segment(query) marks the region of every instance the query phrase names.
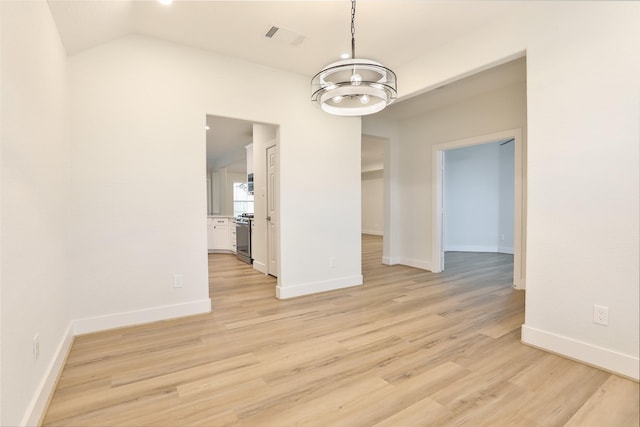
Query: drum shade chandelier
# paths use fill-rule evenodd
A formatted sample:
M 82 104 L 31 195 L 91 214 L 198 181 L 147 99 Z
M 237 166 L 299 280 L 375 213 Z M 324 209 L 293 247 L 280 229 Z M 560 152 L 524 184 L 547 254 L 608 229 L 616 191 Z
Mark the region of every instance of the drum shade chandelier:
M 351 0 L 351 58 L 329 64 L 321 71 L 314 76 L 311 82 L 311 101 L 317 106 L 328 113 L 341 116 L 361 116 L 375 113 L 382 110 L 397 98 L 397 81 L 395 73 L 378 62 L 367 59 L 355 58 L 355 20 L 356 0 Z

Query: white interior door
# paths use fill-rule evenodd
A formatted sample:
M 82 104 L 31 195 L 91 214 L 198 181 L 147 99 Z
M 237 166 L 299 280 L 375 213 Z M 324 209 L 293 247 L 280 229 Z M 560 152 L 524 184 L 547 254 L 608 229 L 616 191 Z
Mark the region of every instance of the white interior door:
M 278 180 L 278 169 L 277 165 L 278 159 L 278 155 L 277 146 L 272 146 L 267 149 L 267 240 L 268 256 L 267 269 L 267 273 L 276 277 L 278 276 L 278 256 L 279 252 L 278 237 Z

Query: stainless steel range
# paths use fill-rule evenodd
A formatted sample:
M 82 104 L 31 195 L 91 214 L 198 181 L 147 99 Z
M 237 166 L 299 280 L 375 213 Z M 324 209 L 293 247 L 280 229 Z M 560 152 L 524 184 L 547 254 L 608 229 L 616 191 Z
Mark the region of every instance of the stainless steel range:
M 235 219 L 236 225 L 237 253 L 237 258 L 242 261 L 252 265 L 251 242 L 251 223 L 253 220 L 253 214 L 243 214 Z

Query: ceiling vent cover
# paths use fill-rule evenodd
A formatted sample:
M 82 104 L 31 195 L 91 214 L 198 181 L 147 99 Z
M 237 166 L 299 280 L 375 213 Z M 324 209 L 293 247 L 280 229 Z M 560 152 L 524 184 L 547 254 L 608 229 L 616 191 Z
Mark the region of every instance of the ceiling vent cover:
M 305 40 L 304 36 L 291 30 L 273 25 L 267 31 L 264 36 L 265 38 L 270 39 L 279 43 L 291 46 L 298 46 Z

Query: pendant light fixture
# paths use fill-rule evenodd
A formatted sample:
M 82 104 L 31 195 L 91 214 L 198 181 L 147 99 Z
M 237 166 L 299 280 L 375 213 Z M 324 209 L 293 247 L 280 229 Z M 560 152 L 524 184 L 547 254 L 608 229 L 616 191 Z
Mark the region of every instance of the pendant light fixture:
M 355 22 L 356 0 L 351 0 L 351 59 L 331 63 L 313 77 L 311 82 L 312 102 L 326 112 L 341 116 L 359 116 L 371 114 L 381 111 L 395 100 L 397 96 L 397 82 L 395 73 L 378 62 L 367 59 L 360 59 L 355 57 Z

